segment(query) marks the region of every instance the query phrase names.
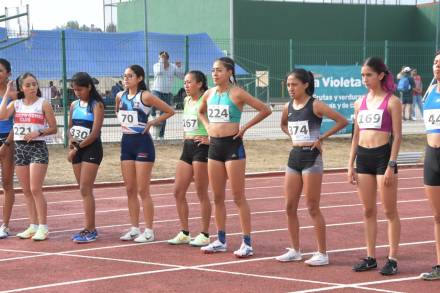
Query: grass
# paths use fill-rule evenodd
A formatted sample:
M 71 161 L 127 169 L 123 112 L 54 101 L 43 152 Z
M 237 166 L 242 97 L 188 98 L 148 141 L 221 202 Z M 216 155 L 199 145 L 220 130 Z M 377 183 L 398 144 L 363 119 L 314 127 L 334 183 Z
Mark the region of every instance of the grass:
M 291 146 L 289 139 L 283 140 L 273 140 L 245 141 L 245 146 L 247 158 L 247 172 L 278 171 L 284 170 Z M 66 158 L 68 151 L 61 146 L 55 146 L 49 146 L 50 158 L 48 173 L 45 181 L 45 185 L 63 184 L 69 184 L 76 183 L 74 177 L 71 165 Z M 180 157 L 182 146 L 181 144 L 160 144 L 156 146 L 156 161 L 153 170 L 153 178 L 158 178 L 173 177 L 175 172 L 175 166 Z M 111 182 L 122 181 L 119 156 L 120 154 L 120 144 L 104 144 L 104 158 L 99 170 L 96 182 Z M 346 167 L 350 148 L 350 138 L 332 138 L 325 141 L 323 155 L 325 168 Z M 403 141 L 401 148 L 401 152 L 414 151 L 419 151 L 423 153 L 426 139 L 425 135 L 405 135 Z

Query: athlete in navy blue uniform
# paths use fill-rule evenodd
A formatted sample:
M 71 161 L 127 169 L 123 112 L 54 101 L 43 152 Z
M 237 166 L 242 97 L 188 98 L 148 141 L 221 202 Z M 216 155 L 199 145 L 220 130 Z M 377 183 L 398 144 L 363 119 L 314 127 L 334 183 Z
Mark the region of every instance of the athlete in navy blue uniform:
M 121 240 L 128 241 L 133 240 L 136 242 L 149 242 L 154 240 L 153 226 L 154 208 L 149 189 L 152 169 L 155 159 L 155 152 L 154 145 L 149 130 L 151 126 L 157 125 L 174 115 L 173 109 L 148 91 L 145 82 L 145 74 L 143 68 L 138 65 L 131 65 L 124 71 L 124 82 L 125 90 L 117 94 L 116 101 L 116 111 L 122 131 L 121 152 L 121 166 L 123 178 L 126 188 L 128 199 L 128 205 L 130 220 L 132 226 L 129 231 L 120 237 Z M 140 234 L 139 221 L 140 205 L 137 195 L 141 198 L 143 208 L 145 224 L 145 232 Z M 164 113 L 152 120 L 148 121 L 152 106 Z
M 14 193 L 13 184 L 14 162 L 14 148 L 12 128 L 13 124 L 13 117 L 8 118 L 10 119 L 0 120 L 0 149 L 1 175 L 4 195 L 3 210 L 3 223 L 0 227 L 0 239 L 6 238 L 10 235 L 9 222 L 15 197 Z M 8 103 L 12 102 L 12 98 L 16 99 L 16 93 L 14 92 L 10 95 L 14 97 L 4 97 L 8 81 L 11 74 L 11 64 L 5 59 L 0 59 L 0 99 L 5 98 L 9 99 Z
M 86 243 L 95 241 L 98 236 L 95 225 L 95 202 L 93 194 L 93 187 L 96 177 L 98 169 L 103 157 L 103 150 L 100 136 L 104 118 L 104 106 L 102 98 L 97 91 L 90 75 L 84 72 L 79 72 L 74 75 L 71 82 L 75 95 L 78 99 L 71 103 L 69 119 L 69 142 L 70 150 L 67 158 L 72 165 L 76 180 L 79 185 L 83 200 L 85 216 L 85 225 L 83 230 L 73 236 L 72 240 L 77 243 Z

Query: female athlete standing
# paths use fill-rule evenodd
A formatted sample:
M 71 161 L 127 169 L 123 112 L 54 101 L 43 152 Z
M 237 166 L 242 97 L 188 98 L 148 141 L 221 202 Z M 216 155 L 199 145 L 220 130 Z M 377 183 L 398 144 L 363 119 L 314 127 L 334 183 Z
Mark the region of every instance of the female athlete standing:
M 128 198 L 128 207 L 132 228 L 119 238 L 124 241 L 147 242 L 154 241 L 153 223 L 154 213 L 154 208 L 152 199 L 150 195 L 150 184 L 151 174 L 155 159 L 155 150 L 152 138 L 149 132 L 150 127 L 159 124 L 175 114 L 173 109 L 164 102 L 149 92 L 145 83 L 145 73 L 142 67 L 138 65 L 131 65 L 125 71 L 123 76 L 125 91 L 118 93 L 116 97 L 116 112 L 122 129 L 121 154 L 121 168 Z M 139 221 L 140 205 L 137 195 L 141 198 L 143 208 L 145 224 L 145 230 L 140 234 Z M 160 116 L 153 120 L 148 121 L 149 115 L 153 106 L 163 112 Z
M 57 133 L 56 119 L 51 106 L 41 95 L 36 77 L 31 73 L 25 73 L 17 79 L 17 87 L 18 91 L 16 100 L 8 104 L 7 98 L 12 86 L 12 82 L 9 82 L 0 106 L 0 119 L 6 119 L 14 115 L 14 123 L 13 127 L 15 146 L 15 157 L 16 173 L 25 196 L 29 215 L 30 225 L 25 231 L 17 234 L 17 237 L 24 239 L 31 239 L 39 241 L 45 240 L 48 236 L 47 217 L 47 203 L 42 188 L 48 167 L 49 155 L 44 136 Z
M 359 196 L 364 206 L 364 216 L 365 236 L 367 244 L 367 257 L 353 267 L 353 271 L 359 272 L 370 270 L 377 267 L 375 255 L 377 228 L 377 210 L 376 199 L 378 186 L 380 196 L 388 223 L 388 237 L 390 248 L 386 264 L 381 268 L 380 273 L 384 275 L 392 275 L 397 273 L 397 256 L 400 234 L 400 221 L 397 209 L 397 165 L 396 161 L 401 143 L 402 121 L 402 106 L 400 100 L 393 94 L 395 87 L 392 74 L 380 58 L 370 57 L 363 64 L 361 71 L 363 81 L 368 90 L 368 94 L 355 102 L 355 119 L 354 130 L 348 166 L 348 180 L 353 184 L 357 184 Z M 356 158 L 356 171 L 353 165 Z
M 209 226 L 211 215 L 211 205 L 208 195 L 208 176 L 207 167 L 209 143 L 207 131 L 204 126 L 198 118 L 198 110 L 202 101 L 202 95 L 208 89 L 206 76 L 201 71 L 189 71 L 184 78 L 184 85 L 187 96 L 184 101 L 183 122 L 184 135 L 185 139 L 182 154 L 176 168 L 174 195 L 176 199 L 176 205 L 180 220 L 182 229 L 174 238 L 168 241 L 169 244 L 183 244 L 188 243 L 193 246 L 204 246 L 209 244 Z M 197 235 L 195 239 L 191 240 L 188 222 L 188 204 L 186 200 L 186 193 L 190 183 L 193 178 L 197 194 L 200 201 L 201 207 L 202 222 L 201 233 Z
M 329 261 L 326 249 L 326 240 L 325 221 L 319 208 L 320 200 L 323 170 L 322 153 L 321 145 L 323 140 L 345 127 L 348 123 L 344 117 L 322 102 L 313 97 L 314 91 L 314 77 L 312 73 L 303 69 L 296 69 L 287 75 L 287 88 L 292 100 L 286 104 L 283 110 L 281 121 L 281 130 L 291 137 L 293 147 L 290 153 L 286 170 L 284 189 L 286 200 L 286 209 L 288 220 L 288 225 L 292 246 L 286 253 L 276 258 L 280 262 L 297 261 L 302 259 L 299 247 L 299 225 L 297 211 L 301 193 L 304 190 L 309 213 L 313 220 L 318 247 L 318 251 L 309 259 L 305 263 L 312 266 L 328 265 Z M 320 135 L 321 122 L 324 116 L 334 120 L 336 124 L 326 132 Z
M 215 211 L 215 218 L 217 227 L 218 239 L 207 246 L 200 248 L 206 253 L 223 252 L 227 250 L 225 229 L 226 223 L 225 194 L 226 181 L 229 177 L 234 202 L 239 209 L 241 227 L 243 234 L 243 241 L 241 247 L 233 253 L 238 257 L 246 257 L 254 255 L 251 243 L 251 222 L 249 206 L 244 193 L 246 157 L 242 139 L 244 134 L 249 128 L 258 123 L 271 114 L 271 110 L 263 103 L 236 85 L 235 72 L 235 63 L 231 58 L 223 57 L 215 61 L 212 70 L 212 75 L 215 87 L 204 93 L 202 103 L 199 109 L 199 117 L 208 131 L 210 138 L 210 144 L 208 158 L 208 170 L 209 180 L 214 195 Z M 240 127 L 241 115 L 246 104 L 257 110 L 258 114 Z
M 71 104 L 69 119 L 69 142 L 70 150 L 68 156 L 68 160 L 72 165 L 76 180 L 79 185 L 83 200 L 85 216 L 85 226 L 83 230 L 73 236 L 73 241 L 77 243 L 86 243 L 95 241 L 98 237 L 98 233 L 95 226 L 95 202 L 93 194 L 93 185 L 95 181 L 99 166 L 103 157 L 103 150 L 100 136 L 104 118 L 104 106 L 102 98 L 97 91 L 92 79 L 88 73 L 84 72 L 78 72 L 72 78 L 71 85 L 78 99 Z

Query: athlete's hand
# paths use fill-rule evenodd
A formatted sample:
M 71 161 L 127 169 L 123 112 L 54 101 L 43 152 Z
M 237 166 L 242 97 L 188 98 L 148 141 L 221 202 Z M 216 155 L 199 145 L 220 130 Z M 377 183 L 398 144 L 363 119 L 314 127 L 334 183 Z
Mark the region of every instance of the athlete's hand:
M 394 168 L 388 166 L 385 172 L 384 177 L 384 184 L 385 186 L 389 186 L 393 184 L 395 175 L 394 172 Z
M 311 150 L 316 149 L 314 148 L 318 149 L 319 152 L 322 153 L 322 147 L 321 140 L 319 139 L 317 139 L 313 144 L 311 148 Z
M 149 121 L 148 121 L 143 131 L 142 130 L 142 134 L 149 133 L 150 127 L 151 129 L 151 126 L 155 125 L 153 121 L 155 120 L 151 120 Z
M 238 132 L 233 138 L 234 139 L 239 138 L 243 138 L 244 134 L 246 130 L 246 128 L 242 127 L 241 127 Z
M 355 171 L 353 166 L 349 167 L 348 170 L 347 175 L 348 183 L 351 183 L 353 185 L 357 185 L 358 180 L 357 179 L 357 175 L 356 171 Z
M 77 152 L 78 151 L 74 148 L 70 150 L 69 150 L 68 154 L 67 159 L 69 162 L 73 162 L 72 161 Z
M 24 138 L 25 141 L 29 142 L 36 138 L 40 136 L 40 133 L 38 131 L 35 131 L 31 132 L 25 135 Z
M 5 93 L 4 94 L 2 98 L 6 98 L 7 99 L 10 95 L 11 90 L 12 92 L 13 86 L 13 81 L 9 81 L 7 84 Z
M 198 142 L 198 145 L 204 144 L 205 145 L 209 145 L 209 137 L 205 136 L 198 136 L 193 139 L 197 142 Z

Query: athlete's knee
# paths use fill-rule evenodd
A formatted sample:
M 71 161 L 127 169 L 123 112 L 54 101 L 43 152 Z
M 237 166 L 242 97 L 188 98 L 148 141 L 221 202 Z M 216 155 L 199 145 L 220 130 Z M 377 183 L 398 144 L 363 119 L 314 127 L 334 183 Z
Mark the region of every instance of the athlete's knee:
M 397 218 L 398 218 L 398 212 L 396 208 L 392 209 L 385 209 L 384 211 L 385 217 L 389 220 L 393 220 Z
M 80 184 L 80 192 L 82 196 L 82 197 L 86 197 L 91 195 L 93 189 L 91 184 Z
M 376 206 L 372 207 L 364 207 L 363 211 L 364 217 L 364 218 L 368 219 L 373 218 L 375 218 L 377 214 L 377 210 Z
M 40 186 L 31 186 L 30 191 L 34 197 L 37 197 L 42 195 L 42 187 Z
M 214 204 L 217 206 L 224 206 L 225 204 L 225 195 L 223 194 L 214 194 Z
M 434 213 L 434 221 L 436 225 L 440 225 L 440 213 L 436 213 L 435 215 Z
M 3 181 L 2 184 L 3 190 L 6 192 L 13 192 L 13 183 L 12 181 L 8 182 L 10 181 Z
M 307 201 L 307 206 L 309 215 L 313 218 L 318 216 L 320 215 L 320 211 L 319 202 L 320 201 L 311 200 Z
M 293 216 L 297 216 L 297 207 L 295 203 L 293 202 L 287 201 L 285 207 L 286 213 L 289 217 Z
M 234 195 L 233 198 L 235 204 L 239 207 L 247 203 L 247 201 L 244 195 L 245 194 L 240 194 L 238 195 Z

